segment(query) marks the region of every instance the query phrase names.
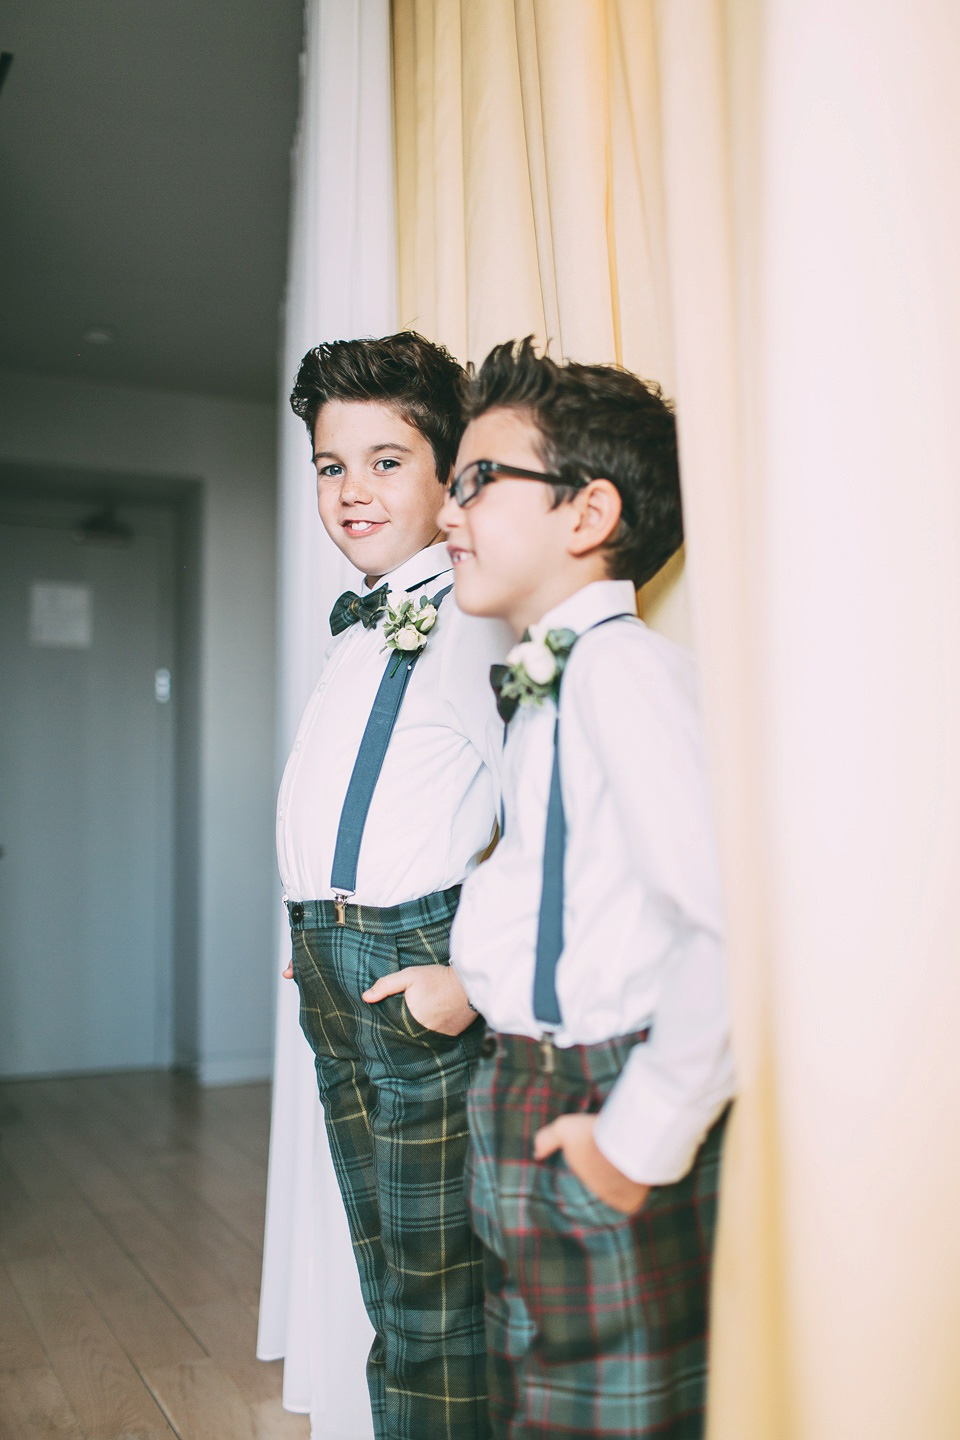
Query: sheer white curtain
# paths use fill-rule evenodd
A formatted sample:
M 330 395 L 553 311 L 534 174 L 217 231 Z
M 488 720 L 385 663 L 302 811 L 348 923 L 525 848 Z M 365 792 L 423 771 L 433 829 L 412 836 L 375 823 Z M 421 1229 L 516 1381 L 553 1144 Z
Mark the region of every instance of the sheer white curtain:
M 306 432 L 286 400 L 302 354 L 318 341 L 389 332 L 396 326 L 396 229 L 388 0 L 307 0 L 301 74 L 301 117 L 294 158 L 290 253 L 281 380 L 279 572 L 279 727 L 281 758 L 285 758 L 329 635 L 327 618 L 333 601 L 358 576 L 322 532 L 316 513 Z M 299 1029 L 295 986 L 279 980 L 273 1113 L 258 1354 L 263 1359 L 285 1358 L 283 1405 L 310 1414 L 314 1440 L 366 1440 L 372 1433 L 363 1369 L 372 1334 L 362 1304 L 346 1223 L 327 1147 L 310 1051 Z M 289 931 L 278 901 L 278 971 L 289 953 Z

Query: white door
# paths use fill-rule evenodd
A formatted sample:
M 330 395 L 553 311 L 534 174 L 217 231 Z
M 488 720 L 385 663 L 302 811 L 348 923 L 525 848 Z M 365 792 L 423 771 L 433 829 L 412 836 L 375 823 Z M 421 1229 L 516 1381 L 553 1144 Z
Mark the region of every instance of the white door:
M 119 510 L 135 534 L 127 548 L 80 547 L 73 541 L 67 519 L 79 509 L 49 504 L 15 523 L 0 524 L 0 1076 L 64 1073 L 171 1063 L 172 773 L 174 692 L 164 704 L 162 672 L 173 668 L 173 516 L 163 508 Z

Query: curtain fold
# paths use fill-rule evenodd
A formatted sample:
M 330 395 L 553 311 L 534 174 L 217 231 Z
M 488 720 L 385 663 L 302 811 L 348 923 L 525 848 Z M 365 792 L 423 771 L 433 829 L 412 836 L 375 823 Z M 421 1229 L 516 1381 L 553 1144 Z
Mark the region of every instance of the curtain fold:
M 393 0 L 401 318 L 475 361 L 497 340 L 533 332 L 559 356 L 614 361 L 661 380 L 677 400 L 685 494 L 692 627 L 701 660 L 712 777 L 727 893 L 735 1040 L 741 1092 L 727 1147 L 716 1277 L 710 1425 L 711 1440 L 895 1440 L 914 1433 L 943 1440 L 960 1434 L 960 1384 L 954 1359 L 960 1335 L 960 1159 L 954 1141 L 960 1089 L 960 964 L 960 423 L 955 398 L 960 380 L 960 90 L 960 10 L 953 1 L 701 0 Z M 647 618 L 683 637 L 683 588 L 669 581 L 645 599 Z
M 335 597 L 357 581 L 356 573 L 324 533 L 318 519 L 308 437 L 287 401 L 301 356 L 319 341 L 389 333 L 396 328 L 396 223 L 388 0 L 307 0 L 301 74 L 301 115 L 294 154 L 289 264 L 280 381 L 279 665 L 278 764 L 285 760 L 329 635 L 328 616 Z M 296 986 L 281 978 L 278 991 L 274 1090 L 258 1353 L 263 1360 L 284 1357 L 284 1406 L 310 1414 L 314 1440 L 368 1440 L 372 1433 L 364 1367 L 373 1332 L 364 1311 L 344 1212 L 328 1151 L 311 1052 L 299 1028 Z M 278 969 L 289 957 L 289 927 L 278 902 Z
M 714 1286 L 709 1429 L 710 1440 L 787 1440 L 793 1431 L 786 1378 L 789 1337 L 783 1288 L 782 1164 L 772 967 L 777 945 L 769 870 L 765 692 L 759 618 L 765 614 L 764 489 L 759 437 L 761 308 L 761 142 L 765 0 L 663 0 L 656 14 L 667 245 L 692 613 L 698 641 L 727 909 L 733 1018 L 739 1097 L 727 1136 Z
M 769 1 L 765 53 L 759 459 L 764 475 L 764 588 L 769 606 L 761 624 L 767 762 L 771 787 L 771 884 L 777 940 L 773 997 L 783 1155 L 784 1297 L 790 1323 L 791 1407 L 798 1435 L 953 1436 L 960 1432 L 960 1382 L 953 1359 L 960 1336 L 960 1156 L 956 1147 L 960 1054 L 952 1033 L 960 1008 L 960 435 L 955 398 L 960 377 L 960 91 L 960 9 L 949 0 L 859 5 Z

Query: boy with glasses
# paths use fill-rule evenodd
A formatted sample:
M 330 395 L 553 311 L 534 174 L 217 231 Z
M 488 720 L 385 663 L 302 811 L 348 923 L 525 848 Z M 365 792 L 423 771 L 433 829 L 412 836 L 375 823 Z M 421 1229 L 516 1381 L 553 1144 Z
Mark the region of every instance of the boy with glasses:
M 674 419 L 658 392 L 615 367 L 552 364 L 527 342 L 494 349 L 468 387 L 456 477 L 443 512 L 458 604 L 464 612 L 506 620 L 519 642 L 493 676 L 505 723 L 502 838 L 494 855 L 467 880 L 451 938 L 453 963 L 489 1028 L 469 1097 L 468 1193 L 474 1226 L 484 1246 L 490 1419 L 495 1437 L 656 1436 L 660 1440 L 695 1440 L 703 1431 L 709 1282 L 721 1138 L 733 1085 L 724 979 L 723 921 L 692 657 L 638 621 L 635 591 L 678 549 L 682 528 Z

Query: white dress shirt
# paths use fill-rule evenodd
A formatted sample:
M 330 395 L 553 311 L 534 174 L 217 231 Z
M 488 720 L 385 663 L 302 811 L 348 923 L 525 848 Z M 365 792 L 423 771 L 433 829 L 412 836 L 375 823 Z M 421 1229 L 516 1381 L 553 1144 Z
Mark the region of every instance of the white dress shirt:
M 649 1042 L 637 1045 L 601 1111 L 595 1135 L 599 1147 L 618 1168 L 639 1183 L 665 1184 L 683 1177 L 708 1129 L 733 1093 L 726 994 L 721 894 L 708 796 L 693 656 L 634 619 L 612 621 L 582 636 L 571 653 L 560 690 L 560 762 L 567 828 L 563 948 L 556 983 L 563 1023 L 553 1033 L 555 1045 L 589 1044 L 652 1027 Z M 499 846 L 466 883 L 452 932 L 452 958 L 472 1002 L 496 1031 L 539 1038 L 545 1029 L 533 1015 L 532 995 L 548 798 L 552 766 L 555 706 L 549 700 L 539 706 L 520 706 L 510 723 L 504 754 L 505 831 Z M 588 585 L 543 616 L 542 626 L 582 632 L 620 611 L 636 612 L 631 583 L 606 581 Z
M 499 802 L 499 776 L 503 731 L 488 678 L 490 664 L 503 659 L 512 639 L 500 622 L 471 618 L 457 610 L 452 592 L 443 600 L 436 623 L 413 670 L 373 796 L 360 849 L 355 901 L 363 905 L 390 906 L 451 887 L 463 880 L 490 839 Z M 325 654 L 318 682 L 307 705 L 281 783 L 277 816 L 277 858 L 286 898 L 296 900 L 330 899 L 332 862 L 342 806 L 367 720 L 391 653 L 384 648 L 383 620 L 370 631 L 359 622 L 334 637 Z M 427 547 L 380 581 L 418 600 L 422 593 L 432 598 L 453 581 L 445 543 Z

